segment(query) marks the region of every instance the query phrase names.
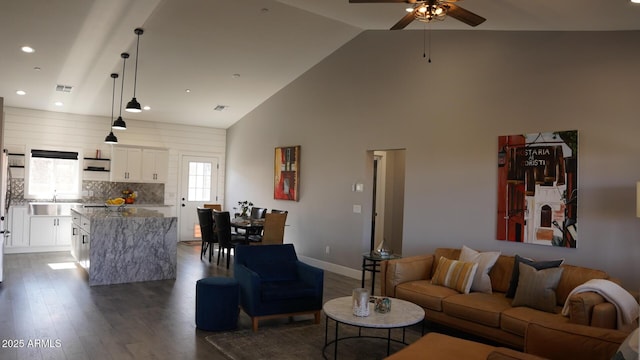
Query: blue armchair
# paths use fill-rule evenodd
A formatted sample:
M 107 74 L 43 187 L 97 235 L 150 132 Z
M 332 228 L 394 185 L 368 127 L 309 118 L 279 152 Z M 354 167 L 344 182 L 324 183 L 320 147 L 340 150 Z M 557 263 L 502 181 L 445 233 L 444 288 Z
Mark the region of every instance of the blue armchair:
M 255 246 L 241 245 L 237 246 L 234 261 L 234 276 L 240 285 L 240 307 L 252 318 L 252 330 L 257 332 L 259 319 L 263 319 L 312 313 L 316 323 L 320 323 L 323 295 L 323 270 L 303 263 L 298 260 L 293 244 L 280 244 L 276 245 L 261 245 Z

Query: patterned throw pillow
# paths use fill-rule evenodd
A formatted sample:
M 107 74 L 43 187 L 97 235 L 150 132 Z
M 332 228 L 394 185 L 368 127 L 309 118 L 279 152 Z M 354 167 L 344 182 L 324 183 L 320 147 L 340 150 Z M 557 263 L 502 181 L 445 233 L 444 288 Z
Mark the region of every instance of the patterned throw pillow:
M 554 313 L 556 309 L 556 295 L 555 291 L 562 275 L 563 269 L 558 267 L 541 270 L 537 270 L 533 267 L 520 262 L 519 267 L 520 274 L 518 286 L 512 304 L 513 307 L 520 306 L 525 306 L 544 311 Z
M 461 293 L 469 293 L 474 276 L 478 267 L 477 263 L 459 261 L 448 259 L 444 257 L 440 257 L 437 267 L 431 281 L 435 285 L 441 285 L 455 290 Z
M 504 297 L 510 298 L 514 298 L 518 284 L 519 278 L 519 263 L 523 263 L 529 265 L 533 267 L 537 270 L 541 270 L 549 268 L 559 267 L 564 261 L 564 259 L 551 260 L 543 261 L 535 261 L 532 259 L 522 257 L 516 254 L 515 257 L 515 261 L 510 282 L 509 287 Z
M 488 274 L 491 269 L 495 264 L 501 253 L 499 252 L 479 252 L 465 246 L 463 246 L 460 255 L 459 260 L 461 261 L 478 263 L 478 267 L 472 283 L 471 290 L 472 291 L 487 293 L 492 293 L 492 289 L 491 280 Z

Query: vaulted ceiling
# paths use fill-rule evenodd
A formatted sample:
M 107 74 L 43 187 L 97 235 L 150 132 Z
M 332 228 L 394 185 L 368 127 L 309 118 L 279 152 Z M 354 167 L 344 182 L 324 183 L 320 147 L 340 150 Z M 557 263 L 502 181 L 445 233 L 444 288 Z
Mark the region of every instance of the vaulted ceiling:
M 133 97 L 136 38 L 134 28 L 141 27 L 136 98 L 151 109 L 138 114 L 123 113 L 125 118 L 223 128 L 230 126 L 286 85 L 364 30 L 387 30 L 405 14 L 406 4 L 351 4 L 345 0 L 4 0 L 0 4 L 0 80 L 0 94 L 6 106 L 81 114 L 110 116 L 113 85 L 110 73 L 122 73 L 122 52 L 129 52 L 124 79 L 123 106 Z M 640 4 L 633 4 L 626 0 L 566 0 L 562 1 L 466 0 L 457 4 L 488 19 L 475 29 L 451 18 L 428 25 L 431 30 L 508 31 L 593 31 L 640 30 Z M 116 117 L 119 112 L 121 77 L 116 80 Z M 414 22 L 403 31 L 424 30 L 425 24 Z M 56 85 L 71 85 L 71 92 L 56 91 Z M 28 54 L 21 51 L 23 45 L 34 47 L 35 52 Z M 24 90 L 27 95 L 16 95 L 17 90 Z

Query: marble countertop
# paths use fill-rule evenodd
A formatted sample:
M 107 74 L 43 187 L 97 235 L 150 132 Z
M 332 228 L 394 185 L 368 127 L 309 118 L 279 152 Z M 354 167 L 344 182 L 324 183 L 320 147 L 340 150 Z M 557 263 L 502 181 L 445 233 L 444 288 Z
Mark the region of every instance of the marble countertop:
M 128 207 L 115 208 L 85 208 L 73 209 L 72 211 L 91 219 L 120 218 L 165 218 L 165 215 L 157 211 L 143 208 L 144 207 Z

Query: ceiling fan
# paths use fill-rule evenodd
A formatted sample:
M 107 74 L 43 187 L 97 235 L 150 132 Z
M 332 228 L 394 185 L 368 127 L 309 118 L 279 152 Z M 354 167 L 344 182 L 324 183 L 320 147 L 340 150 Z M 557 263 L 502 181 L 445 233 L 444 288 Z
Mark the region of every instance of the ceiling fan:
M 425 22 L 430 22 L 434 20 L 443 20 L 447 15 L 467 24 L 474 27 L 484 22 L 486 19 L 455 4 L 459 0 L 349 0 L 349 3 L 404 3 L 413 4 L 412 7 L 407 9 L 407 14 L 402 19 L 392 26 L 390 30 L 399 30 L 404 28 L 414 20 Z

